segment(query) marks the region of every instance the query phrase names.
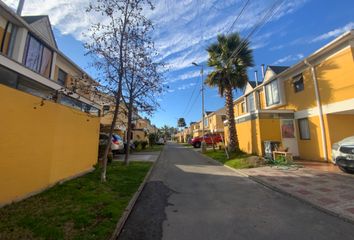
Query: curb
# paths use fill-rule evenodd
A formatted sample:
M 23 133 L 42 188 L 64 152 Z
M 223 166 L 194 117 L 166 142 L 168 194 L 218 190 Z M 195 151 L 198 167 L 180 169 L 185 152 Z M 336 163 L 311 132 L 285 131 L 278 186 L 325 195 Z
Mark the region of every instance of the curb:
M 160 159 L 162 153 L 164 149 L 162 149 L 159 154 L 156 160 L 152 165 L 145 177 L 143 181 L 140 185 L 138 189 L 135 193 L 132 198 L 129 202 L 117 224 L 115 229 L 110 239 L 110 240 L 114 240 L 118 238 L 122 230 L 136 203 L 152 173 L 157 163 Z
M 210 157 L 198 152 L 201 155 L 216 163 L 221 166 L 223 166 L 233 171 L 250 179 L 251 180 L 260 184 L 267 188 L 277 192 L 286 196 L 291 197 L 300 201 L 303 203 L 334 217 L 336 217 L 345 222 L 352 224 L 354 224 L 354 220 L 350 219 L 343 215 L 332 211 L 325 208 L 317 205 L 305 199 L 299 197 L 291 193 L 287 192 L 268 183 L 256 177 L 247 174 L 237 169 L 227 166 Z

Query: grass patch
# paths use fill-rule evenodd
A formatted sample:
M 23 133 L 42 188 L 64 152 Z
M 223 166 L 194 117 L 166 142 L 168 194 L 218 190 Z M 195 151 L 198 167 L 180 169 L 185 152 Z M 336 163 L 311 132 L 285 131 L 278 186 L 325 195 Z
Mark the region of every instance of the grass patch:
M 108 239 L 113 232 L 118 221 L 133 195 L 140 185 L 151 166 L 151 163 L 133 162 L 128 166 L 124 166 L 122 163 L 114 162 L 108 166 L 107 173 L 107 183 L 100 183 L 100 168 L 86 175 L 55 186 L 54 187 L 28 199 L 0 208 L 0 239 L 90 239 Z
M 162 150 L 164 146 L 165 145 L 153 145 L 152 147 L 148 146 L 144 149 L 138 148 L 133 151 L 137 152 L 153 152 L 162 151 Z
M 246 159 L 252 155 L 250 155 L 242 152 L 238 153 L 233 153 L 230 155 L 230 159 L 227 159 L 227 157 L 224 150 L 218 150 L 212 151 L 214 150 L 209 150 L 204 154 L 212 158 L 217 161 L 221 162 L 223 164 L 231 167 L 237 169 L 251 168 L 255 167 L 253 164 L 249 163 Z

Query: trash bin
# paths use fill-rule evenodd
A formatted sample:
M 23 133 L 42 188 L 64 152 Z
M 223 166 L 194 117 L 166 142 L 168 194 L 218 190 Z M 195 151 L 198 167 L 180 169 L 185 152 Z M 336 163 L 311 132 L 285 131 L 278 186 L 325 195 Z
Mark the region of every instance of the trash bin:
M 264 140 L 264 145 L 265 157 L 266 159 L 273 160 L 273 156 L 272 152 L 276 150 L 280 145 L 280 142 L 279 141 L 267 140 L 265 142 Z

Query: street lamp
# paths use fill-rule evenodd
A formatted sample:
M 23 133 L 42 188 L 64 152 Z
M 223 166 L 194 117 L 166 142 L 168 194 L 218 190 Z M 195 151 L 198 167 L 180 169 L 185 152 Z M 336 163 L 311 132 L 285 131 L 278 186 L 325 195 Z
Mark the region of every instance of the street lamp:
M 204 111 L 205 113 L 204 106 L 204 81 L 203 77 L 204 67 L 203 65 L 200 65 L 194 62 L 192 62 L 193 65 L 197 67 L 201 67 L 201 76 L 202 84 L 201 88 L 202 100 L 202 140 L 203 138 L 201 145 L 201 149 L 202 153 L 205 153 L 206 151 L 206 145 L 204 137 L 205 131 L 205 124 L 204 115 L 205 117 Z

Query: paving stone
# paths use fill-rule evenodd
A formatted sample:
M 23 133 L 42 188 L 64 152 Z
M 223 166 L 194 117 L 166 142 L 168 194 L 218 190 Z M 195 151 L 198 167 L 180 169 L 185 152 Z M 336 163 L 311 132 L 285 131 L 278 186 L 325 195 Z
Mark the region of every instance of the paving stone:
M 321 191 L 322 192 L 332 192 L 332 190 L 327 188 L 318 188 L 317 190 Z
M 348 211 L 349 213 L 354 215 L 354 208 L 350 208 L 346 209 L 347 213 Z
M 307 195 L 312 194 L 312 192 L 302 189 L 301 190 L 297 190 L 297 192 L 303 195 Z
M 319 199 L 318 200 L 318 201 L 324 204 L 331 204 L 339 202 L 335 200 L 330 198 L 321 198 Z

